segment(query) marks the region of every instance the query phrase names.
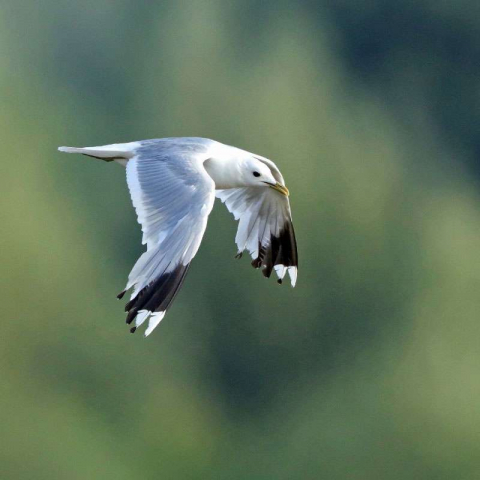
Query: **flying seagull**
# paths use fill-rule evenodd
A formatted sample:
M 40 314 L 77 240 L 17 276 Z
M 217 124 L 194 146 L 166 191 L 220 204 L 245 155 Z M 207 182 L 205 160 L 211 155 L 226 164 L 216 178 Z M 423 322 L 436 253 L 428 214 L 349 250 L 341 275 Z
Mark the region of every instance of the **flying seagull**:
M 120 300 L 128 289 L 133 289 L 130 300 L 125 306 L 127 324 L 135 324 L 130 328 L 132 333 L 148 319 L 145 336 L 149 335 L 164 317 L 182 284 L 191 262 L 199 247 L 207 225 L 207 219 L 213 207 L 215 196 L 221 200 L 239 223 L 236 239 L 239 259 L 246 248 L 251 255 L 253 267 L 261 269 L 264 276 L 269 277 L 274 269 L 280 284 L 288 271 L 293 287 L 296 283 L 298 262 L 296 241 L 292 221 L 287 189 L 280 171 L 272 161 L 258 155 L 205 138 L 186 137 L 157 139 L 85 148 L 59 147 L 62 152 L 82 154 L 109 162 L 113 161 L 126 167 L 127 182 L 143 235 L 142 243 L 148 247 L 131 270 L 126 287 L 118 296 Z

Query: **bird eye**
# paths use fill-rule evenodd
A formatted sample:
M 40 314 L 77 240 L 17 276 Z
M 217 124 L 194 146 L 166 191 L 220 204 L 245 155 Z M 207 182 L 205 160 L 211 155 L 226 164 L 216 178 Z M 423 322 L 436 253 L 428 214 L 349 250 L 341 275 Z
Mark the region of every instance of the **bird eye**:
M 260 173 L 255 171 L 254 170 L 253 175 L 256 177 L 260 177 Z

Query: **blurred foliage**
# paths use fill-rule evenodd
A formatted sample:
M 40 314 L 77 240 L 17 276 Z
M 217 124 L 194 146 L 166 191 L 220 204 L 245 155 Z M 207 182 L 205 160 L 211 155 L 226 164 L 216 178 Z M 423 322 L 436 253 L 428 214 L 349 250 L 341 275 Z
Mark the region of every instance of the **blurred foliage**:
M 0 423 L 4 439 L 0 455 L 0 477 L 7 479 L 378 479 L 478 479 L 480 464 L 480 348 L 480 297 L 478 159 L 479 28 L 478 4 L 472 1 L 264 2 L 136 2 L 132 1 L 36 2 L 21 0 L 0 5 L 2 175 L 3 213 L 1 297 L 4 322 L 0 339 Z M 253 271 L 246 261 L 233 261 L 235 222 L 221 205 L 215 207 L 201 248 L 184 287 L 166 319 L 149 339 L 127 333 L 121 303 L 114 301 L 141 249 L 140 234 L 120 167 L 55 152 L 58 145 L 95 145 L 149 138 L 192 135 L 210 137 L 272 158 L 281 168 L 290 189 L 301 263 L 298 288 L 280 287 Z

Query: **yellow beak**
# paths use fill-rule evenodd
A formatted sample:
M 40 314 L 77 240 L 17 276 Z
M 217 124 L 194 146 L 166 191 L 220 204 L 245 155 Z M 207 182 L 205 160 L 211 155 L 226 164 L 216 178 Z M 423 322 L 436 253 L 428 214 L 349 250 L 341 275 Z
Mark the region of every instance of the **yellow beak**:
M 271 188 L 275 190 L 288 197 L 289 195 L 289 191 L 287 187 L 277 182 L 275 185 L 270 185 Z

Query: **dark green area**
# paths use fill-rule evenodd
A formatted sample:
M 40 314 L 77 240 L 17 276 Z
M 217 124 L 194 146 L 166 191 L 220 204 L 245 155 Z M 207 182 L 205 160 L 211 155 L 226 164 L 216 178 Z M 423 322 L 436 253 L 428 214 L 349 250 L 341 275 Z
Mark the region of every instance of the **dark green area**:
M 0 479 L 88 479 L 366 479 L 476 479 L 480 468 L 480 261 L 480 198 L 478 192 L 479 8 L 476 2 L 312 2 L 135 2 L 131 0 L 68 2 L 11 1 L 0 8 L 2 185 L 0 384 Z M 235 221 L 220 203 L 215 206 L 203 243 L 184 286 L 167 317 L 148 339 L 127 333 L 122 304 L 115 299 L 143 247 L 121 166 L 56 152 L 58 145 L 88 146 L 168 136 L 205 136 L 273 158 L 287 180 L 299 246 L 300 267 L 297 287 L 279 286 L 251 268 L 247 259 L 235 260 Z

